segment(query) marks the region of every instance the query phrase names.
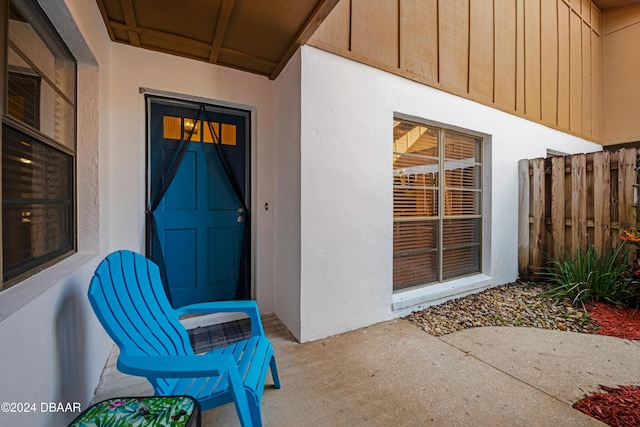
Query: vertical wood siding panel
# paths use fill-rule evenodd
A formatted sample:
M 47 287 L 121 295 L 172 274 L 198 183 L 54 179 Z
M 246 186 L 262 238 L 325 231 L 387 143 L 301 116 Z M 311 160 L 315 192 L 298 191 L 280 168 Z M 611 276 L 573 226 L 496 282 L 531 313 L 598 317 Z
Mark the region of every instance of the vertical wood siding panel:
M 524 0 L 517 0 L 516 3 L 516 111 L 523 116 L 525 113 L 525 46 L 524 38 L 525 34 L 524 29 Z
M 591 23 L 591 4 L 589 0 L 582 0 L 582 4 L 581 15 L 583 19 L 586 23 L 590 25 Z
M 594 5 L 591 10 L 591 24 L 594 31 L 600 35 L 601 35 L 601 13 Z
M 469 93 L 473 99 L 489 104 L 493 102 L 494 63 L 493 26 L 493 0 L 472 0 L 470 3 L 470 38 L 469 55 Z
M 423 77 L 426 81 L 436 83 L 438 79 L 438 31 L 437 0 L 402 0 L 400 4 L 400 48 L 401 68 L 412 74 Z
M 398 26 L 398 0 L 378 0 L 374 2 L 367 0 L 352 0 L 352 31 L 351 48 L 353 53 L 364 58 L 368 58 L 374 63 L 397 68 L 399 55 L 398 46 L 399 31 Z
M 314 45 L 318 43 L 345 52 L 349 50 L 350 46 L 350 0 L 340 0 L 322 24 L 310 39 L 309 44 Z
M 640 140 L 640 123 L 638 111 L 640 111 L 640 88 L 638 84 L 640 73 L 640 57 L 637 52 L 640 44 L 640 7 L 628 9 L 631 14 L 624 16 L 624 21 L 619 23 L 612 20 L 609 14 L 605 15 L 606 24 L 603 28 L 602 57 L 602 81 L 605 85 L 602 89 L 602 139 L 605 144 L 631 142 Z M 623 28 L 619 24 L 626 24 Z
M 541 89 L 542 118 L 543 122 L 551 124 L 557 124 L 558 82 L 558 28 L 557 1 L 542 0 L 541 5 Z
M 570 74 L 570 130 L 576 133 L 581 133 L 582 129 L 582 33 L 582 20 L 574 11 L 570 15 L 570 47 L 569 58 L 570 62 L 569 66 Z
M 568 6 L 562 0 L 558 0 L 558 59 L 558 104 L 557 108 L 558 122 L 559 127 L 565 129 L 569 129 L 569 101 L 570 77 L 569 54 L 570 48 L 569 25 L 571 12 Z
M 615 79 L 613 78 L 616 74 L 619 67 L 616 60 L 616 56 L 623 52 L 625 49 L 618 49 L 616 45 L 612 43 L 615 39 L 616 33 L 612 35 L 602 35 L 602 49 L 601 53 L 602 57 L 601 67 L 603 87 L 602 88 L 602 142 L 605 144 L 618 141 L 621 135 L 617 130 L 618 124 L 617 118 L 619 114 L 616 100 L 620 99 L 619 85 L 615 83 L 619 78 Z
M 439 70 L 440 82 L 443 88 L 458 94 L 467 94 L 468 71 L 469 11 L 469 5 L 468 0 L 440 0 L 439 5 Z
M 525 0 L 524 16 L 525 32 L 524 36 L 525 64 L 525 116 L 538 121 L 541 117 L 541 106 L 540 101 L 541 95 L 541 76 L 540 63 L 541 59 L 540 32 L 540 0 Z
M 589 139 L 592 135 L 591 124 L 592 119 L 591 114 L 591 81 L 592 75 L 591 68 L 591 29 L 587 24 L 583 22 L 582 27 L 582 130 L 581 134 Z
M 516 0 L 495 0 L 495 24 L 494 28 L 495 48 L 495 92 L 494 97 L 495 101 L 495 105 L 499 108 L 509 111 L 515 110 L 516 84 Z
M 570 4 L 572 9 L 573 9 L 579 16 L 581 12 L 582 0 L 570 0 Z
M 592 120 L 591 124 L 592 130 L 592 138 L 596 141 L 601 141 L 602 134 L 601 131 L 601 122 L 602 118 L 601 113 L 601 92 L 602 88 L 601 83 L 601 44 L 600 37 L 593 31 L 591 31 L 591 61 L 592 71 L 591 90 L 592 104 Z

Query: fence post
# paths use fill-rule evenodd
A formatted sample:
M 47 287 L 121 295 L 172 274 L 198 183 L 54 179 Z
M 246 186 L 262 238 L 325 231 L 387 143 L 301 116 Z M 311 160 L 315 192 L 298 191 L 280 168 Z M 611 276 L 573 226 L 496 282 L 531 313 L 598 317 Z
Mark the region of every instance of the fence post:
M 518 238 L 518 255 L 519 275 L 524 278 L 529 277 L 529 261 L 530 257 L 529 252 L 529 244 L 530 194 L 529 160 L 524 159 L 519 161 L 518 166 L 519 185 Z
M 574 255 L 577 253 L 578 248 L 586 249 L 587 237 L 586 218 L 587 214 L 586 203 L 586 154 L 579 154 L 571 157 L 571 186 L 572 190 L 571 197 L 571 248 Z
M 619 156 L 618 177 L 618 191 L 619 201 L 618 205 L 619 211 L 619 231 L 625 228 L 634 228 L 636 225 L 633 191 L 633 186 L 636 182 L 636 150 L 632 148 L 620 150 Z
M 634 148 L 621 149 L 619 154 L 618 177 L 618 210 L 619 228 L 616 236 L 611 236 L 615 239 L 612 246 L 619 244 L 619 235 L 622 230 L 636 228 L 637 223 L 636 214 L 636 208 L 634 205 L 634 185 L 637 181 L 636 160 L 637 150 Z M 629 260 L 634 259 L 636 255 L 634 245 L 630 245 L 630 249 Z
M 531 251 L 530 269 L 531 275 L 539 272 L 544 263 L 545 223 L 545 188 L 545 167 L 543 158 L 539 158 L 531 160 L 532 168 L 531 203 L 531 212 L 532 220 L 530 237 Z
M 597 253 L 601 254 L 604 249 L 612 246 L 611 235 L 611 199 L 610 178 L 611 174 L 610 155 L 608 151 L 594 153 L 593 160 L 593 177 L 594 207 L 594 233 L 593 242 Z
M 551 251 L 548 255 L 550 259 L 554 259 L 557 250 L 563 250 L 565 246 L 565 230 L 566 226 L 565 211 L 565 157 L 559 156 L 551 157 L 551 233 L 553 242 L 550 243 Z

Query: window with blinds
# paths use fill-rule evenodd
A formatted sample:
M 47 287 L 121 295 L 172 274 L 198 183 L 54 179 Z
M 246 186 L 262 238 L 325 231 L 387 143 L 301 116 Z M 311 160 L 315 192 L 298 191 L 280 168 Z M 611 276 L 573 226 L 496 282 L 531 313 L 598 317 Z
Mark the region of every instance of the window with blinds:
M 7 83 L 2 112 L 2 265 L 3 280 L 0 289 L 6 289 L 26 274 L 31 273 L 75 249 L 74 171 L 76 142 L 76 62 L 35 0 L 0 0 L 0 6 L 9 11 L 7 22 L 2 23 L 8 30 L 0 48 L 6 53 L 3 72 Z
M 481 239 L 482 161 L 481 156 L 482 138 L 403 120 L 394 120 L 393 160 L 394 215 L 393 254 L 393 289 L 397 290 L 414 286 L 433 284 L 481 271 Z

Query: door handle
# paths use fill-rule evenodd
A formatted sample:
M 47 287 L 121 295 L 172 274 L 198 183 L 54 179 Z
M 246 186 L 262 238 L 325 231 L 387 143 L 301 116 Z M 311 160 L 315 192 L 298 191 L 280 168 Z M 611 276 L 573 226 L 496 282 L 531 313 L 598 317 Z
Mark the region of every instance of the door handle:
M 243 223 L 244 221 L 244 217 L 240 215 L 240 216 L 237 217 L 237 222 L 239 223 Z

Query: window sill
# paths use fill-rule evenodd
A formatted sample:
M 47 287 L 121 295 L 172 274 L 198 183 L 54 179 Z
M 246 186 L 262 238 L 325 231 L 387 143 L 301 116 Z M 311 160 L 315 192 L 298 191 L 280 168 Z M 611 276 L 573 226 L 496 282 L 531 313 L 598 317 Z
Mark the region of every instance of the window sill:
M 462 297 L 480 290 L 485 289 L 491 286 L 492 278 L 483 274 L 479 274 L 446 282 L 397 292 L 393 294 L 392 301 L 392 308 L 394 312 L 394 316 L 403 316 L 415 311 L 421 310 L 433 305 L 439 304 L 452 299 Z
M 82 268 L 89 265 L 92 260 L 97 264 L 98 260 L 96 254 L 76 253 L 54 265 L 30 277 L 0 293 L 0 323 L 7 319 L 32 301 L 38 298 Z

